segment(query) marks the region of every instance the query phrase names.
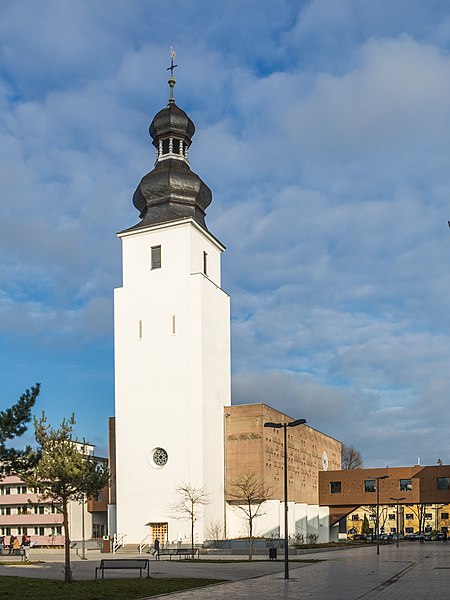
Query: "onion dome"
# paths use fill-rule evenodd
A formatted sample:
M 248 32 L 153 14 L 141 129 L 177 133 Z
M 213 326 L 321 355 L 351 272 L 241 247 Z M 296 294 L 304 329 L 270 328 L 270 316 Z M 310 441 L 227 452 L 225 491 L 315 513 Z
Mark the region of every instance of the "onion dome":
M 186 218 L 192 218 L 206 229 L 205 212 L 212 200 L 211 191 L 198 175 L 191 171 L 188 158 L 188 152 L 195 129 L 194 124 L 187 114 L 175 104 L 173 93 L 175 82 L 173 75 L 173 57 L 172 55 L 171 76 L 169 80 L 170 90 L 169 104 L 155 116 L 149 128 L 149 132 L 157 153 L 154 169 L 143 177 L 133 196 L 133 204 L 139 210 L 141 221 L 135 228 Z

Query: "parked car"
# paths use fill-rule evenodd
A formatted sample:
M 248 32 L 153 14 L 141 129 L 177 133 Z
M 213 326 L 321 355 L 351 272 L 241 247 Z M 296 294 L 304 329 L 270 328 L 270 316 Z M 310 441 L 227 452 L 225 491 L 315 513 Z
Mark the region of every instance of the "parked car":
M 419 541 L 423 540 L 424 541 L 430 541 L 431 539 L 430 535 L 422 533 L 414 533 L 410 534 L 406 534 L 404 537 L 405 540 L 410 541 Z

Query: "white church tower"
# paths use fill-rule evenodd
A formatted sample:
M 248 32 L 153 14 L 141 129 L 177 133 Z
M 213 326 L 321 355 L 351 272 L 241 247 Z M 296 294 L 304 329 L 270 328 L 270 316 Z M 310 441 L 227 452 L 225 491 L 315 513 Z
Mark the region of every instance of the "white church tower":
M 210 525 L 224 522 L 224 462 L 223 407 L 230 404 L 230 328 L 229 297 L 221 288 L 221 257 L 224 247 L 208 230 L 205 223 L 205 211 L 212 199 L 211 191 L 189 167 L 188 152 L 195 129 L 193 122 L 175 103 L 173 93 L 174 84 L 172 60 L 169 104 L 155 116 L 149 130 L 158 154 L 154 169 L 143 177 L 133 197 L 133 203 L 140 213 L 140 223 L 118 234 L 122 241 L 123 257 L 123 286 L 115 291 L 116 532 L 126 535 L 126 543 L 138 543 L 148 536 L 151 541 L 157 536 L 161 542 L 188 541 L 190 534 L 190 522 L 178 519 L 171 507 L 180 499 L 175 490 L 182 483 L 206 490 L 210 500 L 196 526 L 196 540 L 202 542 Z

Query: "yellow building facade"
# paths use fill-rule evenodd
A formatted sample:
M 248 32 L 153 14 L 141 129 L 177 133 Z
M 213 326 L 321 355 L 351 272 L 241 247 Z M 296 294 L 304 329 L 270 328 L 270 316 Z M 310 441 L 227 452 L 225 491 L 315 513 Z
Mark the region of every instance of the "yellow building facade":
M 450 504 L 413 504 L 411 505 L 399 505 L 398 510 L 398 532 L 405 535 L 420 532 L 420 527 L 419 519 L 423 521 L 425 533 L 450 531 Z M 376 511 L 376 506 L 362 506 L 357 509 L 348 515 L 346 521 L 346 530 L 348 535 L 363 534 L 364 518 L 366 515 L 370 530 L 370 533 L 375 533 Z M 380 533 L 393 534 L 397 533 L 397 507 L 393 505 L 386 506 L 380 505 L 379 511 L 380 521 Z

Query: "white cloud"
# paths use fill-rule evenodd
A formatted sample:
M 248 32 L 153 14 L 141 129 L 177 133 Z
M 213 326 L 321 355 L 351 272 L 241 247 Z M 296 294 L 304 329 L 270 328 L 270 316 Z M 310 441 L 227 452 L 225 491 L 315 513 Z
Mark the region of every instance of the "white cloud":
M 111 339 L 111 289 L 120 284 L 120 244 L 114 233 L 138 221 L 130 198 L 141 177 L 153 167 L 154 151 L 146 128 L 168 97 L 166 59 L 171 43 L 177 49 L 176 98 L 198 127 L 190 155 L 192 166 L 213 190 L 214 201 L 208 212 L 208 227 L 229 247 L 224 257 L 224 287 L 232 295 L 234 392 L 236 402 L 263 400 L 361 448 L 370 463 L 407 462 L 419 451 L 431 461 L 438 452 L 445 461 L 445 447 L 436 445 L 433 416 L 446 408 L 446 367 L 450 349 L 448 298 L 450 288 L 448 218 L 449 176 L 450 80 L 445 3 L 437 3 L 432 12 L 424 2 L 379 3 L 336 0 L 331 9 L 316 1 L 297 7 L 288 2 L 249 3 L 233 1 L 222 5 L 176 2 L 168 14 L 166 3 L 129 2 L 63 3 L 45 0 L 29 25 L 31 3 L 4 2 L 0 10 L 1 56 L 4 67 L 0 73 L 0 279 L 0 333 L 14 333 L 55 348 L 62 340 L 77 347 Z

